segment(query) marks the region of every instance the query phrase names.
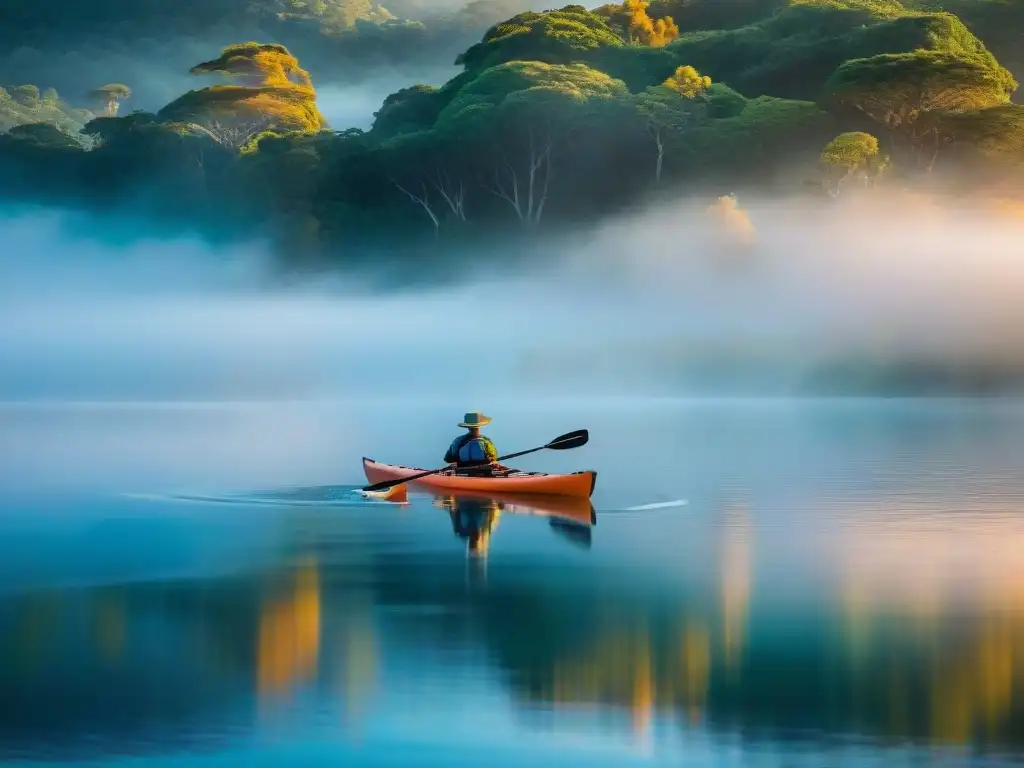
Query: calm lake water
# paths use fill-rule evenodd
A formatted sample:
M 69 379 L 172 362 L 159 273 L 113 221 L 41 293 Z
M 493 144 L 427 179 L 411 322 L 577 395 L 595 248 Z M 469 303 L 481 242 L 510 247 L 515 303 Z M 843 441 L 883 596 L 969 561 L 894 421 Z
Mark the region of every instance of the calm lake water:
M 0 405 L 0 763 L 149 766 L 380 765 L 702 765 L 801 766 L 1003 765 L 1024 763 L 1024 407 L 1014 403 L 938 401 L 610 401 L 509 403 L 376 402 L 328 403 Z M 516 463 L 526 469 L 599 471 L 592 508 L 548 508 L 444 501 L 415 494 L 404 507 L 360 499 L 361 457 L 436 467 L 464 409 L 490 408 L 496 420 L 488 430 L 504 453 L 530 448 L 571 429 L 590 428 L 591 444 L 573 452 L 536 454 Z

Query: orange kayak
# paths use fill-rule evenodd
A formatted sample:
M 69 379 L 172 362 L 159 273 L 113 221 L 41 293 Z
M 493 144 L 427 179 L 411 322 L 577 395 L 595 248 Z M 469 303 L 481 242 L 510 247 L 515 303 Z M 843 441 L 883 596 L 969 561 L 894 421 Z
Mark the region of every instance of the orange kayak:
M 495 477 L 485 477 L 446 473 L 433 475 L 412 482 L 427 489 L 454 492 L 462 491 L 489 494 L 494 493 L 498 494 L 563 496 L 589 498 L 593 492 L 596 481 L 596 472 L 584 471 L 567 474 L 551 474 L 514 471 Z M 397 480 L 427 471 L 424 469 L 386 464 L 363 458 L 364 473 L 370 483 Z

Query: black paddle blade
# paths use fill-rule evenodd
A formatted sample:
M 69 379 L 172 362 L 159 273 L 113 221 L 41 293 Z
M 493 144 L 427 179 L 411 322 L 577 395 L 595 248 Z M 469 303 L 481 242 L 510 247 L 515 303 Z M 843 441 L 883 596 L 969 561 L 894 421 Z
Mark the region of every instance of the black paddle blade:
M 559 437 L 547 444 L 546 448 L 554 450 L 564 450 L 577 448 L 586 444 L 589 440 L 589 430 L 583 429 L 563 435 Z

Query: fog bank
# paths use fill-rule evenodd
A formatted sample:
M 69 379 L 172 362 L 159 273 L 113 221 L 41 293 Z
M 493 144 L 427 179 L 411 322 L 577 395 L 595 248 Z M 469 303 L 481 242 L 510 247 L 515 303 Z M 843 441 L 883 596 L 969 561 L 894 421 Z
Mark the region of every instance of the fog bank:
M 271 272 L 269 251 L 258 241 L 217 248 L 188 237 L 114 245 L 60 214 L 10 214 L 0 220 L 9 246 L 0 257 L 0 369 L 0 399 L 177 399 L 326 398 L 349 395 L 496 396 L 538 391 L 563 395 L 616 392 L 673 394 L 716 393 L 716 380 L 752 395 L 795 391 L 824 364 L 836 378 L 847 364 L 855 377 L 866 366 L 943 366 L 973 375 L 1013 379 L 1023 368 L 1024 224 L 988 209 L 953 209 L 923 198 L 895 197 L 812 208 L 796 201 L 739 200 L 749 232 L 707 212 L 708 200 L 680 202 L 539 245 L 531 263 L 512 274 L 487 268 L 503 259 L 492 242 L 481 247 L 463 281 L 385 295 L 364 288 L 355 274 L 287 283 Z

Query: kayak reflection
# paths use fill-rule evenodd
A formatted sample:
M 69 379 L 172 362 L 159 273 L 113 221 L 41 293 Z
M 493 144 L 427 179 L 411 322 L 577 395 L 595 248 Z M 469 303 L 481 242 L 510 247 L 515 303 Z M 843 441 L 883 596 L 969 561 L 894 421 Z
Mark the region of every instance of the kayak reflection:
M 448 512 L 454 533 L 466 541 L 468 555 L 472 557 L 486 557 L 489 551 L 490 541 L 503 513 L 548 517 L 553 529 L 574 543 L 589 547 L 591 542 L 591 528 L 597 524 L 596 511 L 588 498 L 532 495 L 527 496 L 460 493 L 434 496 L 434 505 Z

